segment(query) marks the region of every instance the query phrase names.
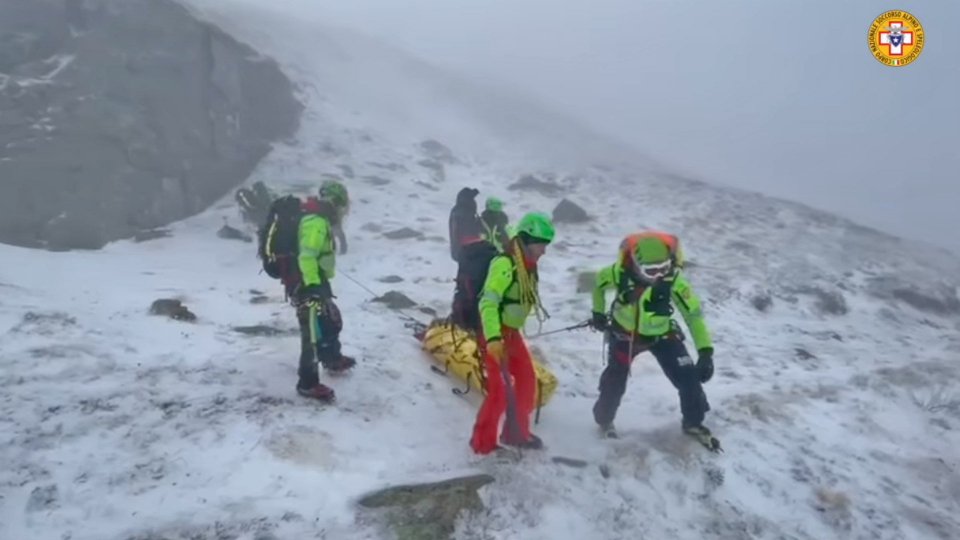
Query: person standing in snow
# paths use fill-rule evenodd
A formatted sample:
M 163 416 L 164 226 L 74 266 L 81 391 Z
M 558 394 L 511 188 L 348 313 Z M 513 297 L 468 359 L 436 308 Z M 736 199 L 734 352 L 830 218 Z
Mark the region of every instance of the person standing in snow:
M 509 238 L 507 228 L 509 221 L 507 214 L 503 210 L 504 203 L 499 199 L 495 197 L 488 197 L 485 203 L 485 209 L 480 215 L 480 219 L 484 229 L 484 236 L 487 241 L 495 246 L 498 252 L 503 252 L 505 247 L 509 242 Z
M 335 247 L 339 248 L 338 253 L 342 255 L 347 253 L 347 240 L 343 229 L 345 220 L 349 210 L 349 198 L 346 188 L 339 182 L 332 180 L 327 180 L 321 185 L 319 193 L 321 200 L 325 200 L 333 204 L 337 212 L 337 218 L 335 223 L 331 223 L 332 227 L 332 231 L 335 238 Z
M 625 390 L 630 367 L 636 355 L 648 350 L 655 356 L 664 373 L 679 393 L 683 431 L 704 442 L 712 439 L 709 429 L 703 425 L 705 414 L 710 408 L 701 384 L 710 380 L 714 370 L 712 341 L 701 310 L 701 302 L 682 273 L 683 257 L 677 237 L 661 232 L 649 231 L 630 235 L 621 242 L 619 261 L 598 271 L 593 295 L 592 327 L 606 332 L 609 345 L 607 364 L 599 380 L 600 395 L 593 408 L 594 419 L 606 436 L 616 437 L 613 422 Z M 696 362 L 688 355 L 678 323 L 671 317 L 675 308 L 679 311 L 691 332 L 699 356 Z M 607 320 L 605 292 L 616 289 L 616 297 L 611 307 L 612 320 Z
M 474 332 L 478 331 L 480 323 L 477 307 L 477 295 L 491 260 L 500 250 L 487 240 L 486 226 L 477 213 L 477 205 L 475 199 L 479 191 L 473 188 L 464 188 L 458 193 L 455 205 L 451 210 L 449 221 L 449 231 L 451 258 L 458 263 L 456 285 L 451 312 L 451 322 L 463 329 Z
M 300 275 L 300 282 L 290 294 L 296 305 L 301 337 L 301 351 L 298 373 L 299 378 L 296 388 L 300 395 L 324 401 L 334 400 L 334 390 L 319 382 L 318 361 L 328 372 L 342 372 L 351 368 L 356 364 L 355 359 L 342 355 L 339 335 L 342 329 L 342 318 L 333 296 L 331 281 L 335 273 L 335 258 L 333 234 L 348 204 L 347 190 L 341 183 L 326 181 L 320 191 L 320 198 L 308 198 L 301 206 L 302 216 L 299 223 L 297 263 Z
M 483 353 L 486 368 L 487 394 L 477 416 L 470 443 L 475 453 L 486 454 L 498 448 L 498 434 L 500 419 L 508 404 L 506 377 L 513 376 L 515 393 L 510 400 L 516 411 L 508 411 L 508 421 L 500 443 L 525 448 L 542 448 L 542 441 L 530 432 L 530 415 L 535 405 L 536 377 L 532 359 L 520 332 L 532 310 L 541 321 L 546 315 L 539 298 L 537 263 L 556 234 L 549 216 L 541 213 L 528 213 L 519 221 L 506 247 L 506 252 L 496 256 L 490 263 L 479 303 L 482 331 L 478 336 L 478 342 Z

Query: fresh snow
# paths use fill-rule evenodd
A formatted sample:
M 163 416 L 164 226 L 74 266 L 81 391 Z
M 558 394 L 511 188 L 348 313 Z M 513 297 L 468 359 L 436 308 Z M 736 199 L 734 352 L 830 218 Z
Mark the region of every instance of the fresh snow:
M 477 114 L 476 103 L 459 104 L 446 79 L 363 38 L 319 25 L 298 3 L 191 0 L 196 11 L 280 62 L 297 83 L 308 106 L 297 141 L 277 147 L 252 177 L 305 194 L 323 173 L 343 174 L 339 165 L 351 166 L 350 253 L 339 257 L 334 289 L 345 318 L 344 351 L 360 360 L 353 373 L 323 379 L 337 391 L 338 403 L 329 407 L 299 398 L 293 391 L 299 347 L 295 317 L 278 284 L 260 273 L 254 245 L 215 237 L 224 220 L 239 225 L 231 195 L 206 212 L 170 226 L 172 236 L 142 243 L 118 241 L 97 252 L 50 253 L 0 245 L 0 538 L 35 540 L 381 538 L 387 534 L 377 520 L 356 510 L 356 498 L 376 488 L 486 471 L 497 479 L 481 491 L 488 511 L 461 519 L 456 537 L 484 539 L 769 538 L 955 538 L 960 528 L 960 408 L 958 316 L 925 312 L 873 293 L 877 279 L 894 275 L 920 292 L 957 275 L 957 259 L 923 246 L 911 246 L 802 207 L 651 172 L 651 164 L 610 157 L 604 167 L 574 166 L 576 134 L 564 133 L 552 148 L 530 142 L 553 118 L 510 132 Z M 589 316 L 589 295 L 575 293 L 577 273 L 612 263 L 620 236 L 644 226 L 677 231 L 693 261 L 688 276 L 703 299 L 716 345 L 717 374 L 706 388 L 712 407 L 706 422 L 722 440 L 726 453 L 714 456 L 680 434 L 677 396 L 649 354 L 637 357 L 617 423 L 622 439 L 599 441 L 590 411 L 603 361 L 601 336 L 585 329 L 529 340 L 561 382 L 535 430 L 549 446 L 545 453 L 526 452 L 519 464 L 471 454 L 468 442 L 478 396 L 456 397 L 449 390 L 462 383 L 435 374 L 405 323 L 431 318 L 416 309 L 397 313 L 369 299 L 392 288 L 445 315 L 455 270 L 446 245 L 446 216 L 458 190 L 466 184 L 506 199 L 511 218 L 529 210 L 550 211 L 560 198 L 505 189 L 523 174 L 540 170 L 580 179 L 565 181 L 566 195 L 599 219 L 585 226 L 562 226 L 541 267 L 542 296 L 552 315 L 543 330 L 574 324 Z M 449 145 L 460 162 L 446 166 L 446 181 L 432 181 L 416 143 L 432 137 Z M 147 314 L 153 299 L 179 297 L 199 318 L 192 325 Z M 825 315 L 805 286 L 843 293 L 848 314 Z M 256 324 L 273 325 L 293 333 L 279 337 L 247 337 L 231 327 Z M 388 231 L 407 226 L 424 232 L 424 240 L 386 240 L 369 223 Z M 576 457 L 590 463 L 583 470 L 550 463 L 550 456 Z M 765 314 L 752 307 L 750 298 L 766 291 L 774 302 Z M 267 293 L 270 301 L 253 305 L 251 289 Z M 380 187 L 363 177 L 376 175 L 392 182 Z M 388 274 L 404 277 L 399 284 L 378 281 Z

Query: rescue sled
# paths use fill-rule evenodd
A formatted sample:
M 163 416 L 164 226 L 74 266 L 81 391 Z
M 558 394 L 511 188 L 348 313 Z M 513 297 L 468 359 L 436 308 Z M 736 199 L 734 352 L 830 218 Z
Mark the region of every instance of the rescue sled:
M 467 332 L 443 319 L 433 321 L 420 336 L 423 349 L 430 354 L 436 365 L 430 367 L 435 371 L 442 374 L 453 374 L 467 385 L 465 389 L 454 388 L 454 393 L 461 395 L 468 393 L 473 388 L 485 395 L 485 371 L 478 355 L 478 346 L 474 338 Z M 535 358 L 533 359 L 537 382 L 535 395 L 537 411 L 550 400 L 558 384 L 557 378 Z

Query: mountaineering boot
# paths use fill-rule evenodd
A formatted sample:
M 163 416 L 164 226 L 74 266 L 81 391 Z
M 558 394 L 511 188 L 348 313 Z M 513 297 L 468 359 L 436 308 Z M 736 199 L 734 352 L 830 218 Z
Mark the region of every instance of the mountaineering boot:
M 598 425 L 601 437 L 601 438 L 612 439 L 618 439 L 619 437 L 615 427 L 612 423 Z
M 308 387 L 302 387 L 298 384 L 296 388 L 298 394 L 304 397 L 315 399 L 325 402 L 332 402 L 335 398 L 335 394 L 332 388 L 317 382 L 315 385 Z
M 535 450 L 542 449 L 544 445 L 541 439 L 537 436 L 531 433 L 530 438 L 526 441 L 518 443 L 508 440 L 505 434 L 501 434 L 500 440 L 500 444 L 504 446 L 510 446 L 525 449 L 531 449 Z
M 683 432 L 692 437 L 709 450 L 716 452 L 721 450 L 720 443 L 718 439 L 714 437 L 709 429 L 701 424 L 702 425 L 683 426 Z
M 322 362 L 321 362 L 325 370 L 332 373 L 341 373 L 350 369 L 356 365 L 356 360 L 351 357 L 341 355 L 334 359 Z

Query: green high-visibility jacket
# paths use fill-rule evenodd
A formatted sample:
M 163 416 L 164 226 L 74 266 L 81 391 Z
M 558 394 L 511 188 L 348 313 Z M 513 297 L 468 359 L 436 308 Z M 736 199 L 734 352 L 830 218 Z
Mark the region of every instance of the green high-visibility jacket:
M 520 299 L 520 287 L 516 277 L 516 267 L 513 258 L 505 255 L 498 255 L 491 261 L 489 269 L 479 301 L 479 310 L 481 319 L 483 335 L 487 341 L 495 341 L 501 338 L 501 326 L 517 329 L 523 328 L 533 306 L 524 307 Z
M 301 218 L 298 231 L 298 263 L 303 286 L 319 285 L 334 277 L 335 271 L 335 258 L 333 238 L 330 223 L 324 217 L 314 214 L 307 214 Z
M 672 317 L 656 314 L 644 308 L 651 297 L 652 288 L 646 287 L 635 301 L 628 300 L 629 291 L 620 290 L 625 279 L 623 266 L 619 262 L 601 269 L 598 273 L 593 293 L 593 311 L 602 313 L 606 311 L 606 293 L 611 289 L 617 289 L 617 297 L 614 301 L 612 317 L 615 322 L 623 328 L 646 338 L 655 338 L 671 333 Z M 712 348 L 711 337 L 703 316 L 701 302 L 680 270 L 669 279 L 672 283 L 670 299 L 672 304 L 681 315 L 690 330 L 696 349 Z

